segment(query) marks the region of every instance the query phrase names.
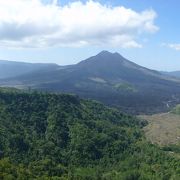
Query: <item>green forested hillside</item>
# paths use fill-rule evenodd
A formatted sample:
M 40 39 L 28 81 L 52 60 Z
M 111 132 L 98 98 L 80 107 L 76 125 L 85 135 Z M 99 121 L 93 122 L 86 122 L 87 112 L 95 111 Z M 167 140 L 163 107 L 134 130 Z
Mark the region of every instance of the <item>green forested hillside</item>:
M 4 90 L 0 92 L 0 179 L 94 179 L 103 179 L 108 180 L 115 179 L 134 180 L 138 179 L 145 180 L 160 179 L 167 180 L 171 179 L 177 180 L 180 176 L 180 161 L 172 156 L 164 152 L 154 145 L 148 143 L 143 136 L 141 129 L 146 123 L 135 118 L 121 113 L 114 109 L 110 109 L 94 101 L 82 100 L 75 96 L 71 95 L 45 94 L 33 92 L 34 93 L 27 93 Z

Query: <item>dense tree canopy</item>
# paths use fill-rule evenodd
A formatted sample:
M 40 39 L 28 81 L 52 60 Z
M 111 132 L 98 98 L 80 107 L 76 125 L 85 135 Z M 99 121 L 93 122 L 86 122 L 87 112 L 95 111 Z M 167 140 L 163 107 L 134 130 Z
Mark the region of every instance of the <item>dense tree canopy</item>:
M 99 103 L 94 101 L 80 99 L 76 96 L 71 95 L 59 94 L 39 93 L 35 92 L 29 93 L 13 91 L 0 90 L 0 179 L 103 179 L 107 180 L 116 179 L 129 180 L 138 179 L 145 180 L 160 179 L 167 180 L 171 179 L 177 180 L 180 176 L 180 161 L 162 150 L 156 146 L 149 143 L 145 140 L 141 129 L 147 122 L 141 121 L 134 117 L 122 113 L 114 109 L 110 109 Z

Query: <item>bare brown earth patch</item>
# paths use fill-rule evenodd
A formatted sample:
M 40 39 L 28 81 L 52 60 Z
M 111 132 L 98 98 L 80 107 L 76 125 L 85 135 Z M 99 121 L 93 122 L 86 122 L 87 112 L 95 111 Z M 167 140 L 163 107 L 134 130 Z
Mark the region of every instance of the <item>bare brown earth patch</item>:
M 147 115 L 143 115 L 139 117 L 146 120 L 150 123 L 144 128 L 144 129 L 147 139 L 153 143 L 158 144 L 162 146 L 172 144 L 180 144 L 180 115 L 178 115 L 171 113 L 161 113 L 163 114 Z

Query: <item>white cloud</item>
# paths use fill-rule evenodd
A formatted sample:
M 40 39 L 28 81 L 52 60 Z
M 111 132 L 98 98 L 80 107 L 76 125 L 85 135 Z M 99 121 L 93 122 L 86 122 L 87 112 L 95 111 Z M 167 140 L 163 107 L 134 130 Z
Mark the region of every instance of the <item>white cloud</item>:
M 156 13 L 152 10 L 146 10 L 142 12 L 136 12 L 131 9 L 128 9 L 122 6 L 112 7 L 98 3 L 99 2 L 90 1 L 83 3 L 79 1 L 70 3 L 68 5 L 64 6 L 57 5 L 57 0 L 52 0 L 52 4 L 43 4 L 41 0 L 0 0 L 0 46 L 9 47 L 25 47 L 36 48 L 40 47 L 63 46 L 105 45 L 106 44 L 113 46 L 117 46 L 125 48 L 134 47 L 139 47 L 143 46 L 135 40 L 143 33 L 155 33 L 159 28 L 154 24 L 154 20 L 156 17 Z
M 176 43 L 169 44 L 163 43 L 162 45 L 170 48 L 175 50 L 180 51 L 180 44 Z

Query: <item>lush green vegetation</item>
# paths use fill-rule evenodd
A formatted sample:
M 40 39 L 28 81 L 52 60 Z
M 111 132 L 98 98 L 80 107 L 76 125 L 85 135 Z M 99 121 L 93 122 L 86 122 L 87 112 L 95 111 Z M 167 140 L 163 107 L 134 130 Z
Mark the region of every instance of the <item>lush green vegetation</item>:
M 180 115 L 180 104 L 178 105 L 174 108 L 173 107 L 172 113 Z
M 108 180 L 115 179 L 134 180 L 138 179 L 145 180 L 160 179 L 167 180 L 171 179 L 177 180 L 180 175 L 180 161 L 169 155 L 154 145 L 150 144 L 145 140 L 141 129 L 146 123 L 135 118 L 121 113 L 114 109 L 110 109 L 94 101 L 82 100 L 75 96 L 69 95 L 48 94 L 38 93 L 37 92 L 29 93 L 4 90 L 0 92 L 0 179 L 90 179 L 101 179 Z
M 180 153 L 180 145 L 172 144 L 169 145 L 162 148 L 164 149 L 162 150 L 169 151 L 176 153 Z
M 137 92 L 137 91 L 131 84 L 125 83 L 118 83 L 114 85 L 114 88 L 118 89 L 116 90 L 121 90 L 128 91 Z

